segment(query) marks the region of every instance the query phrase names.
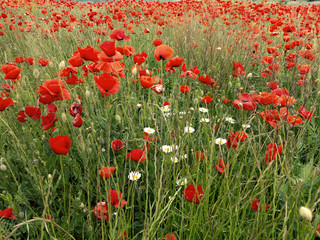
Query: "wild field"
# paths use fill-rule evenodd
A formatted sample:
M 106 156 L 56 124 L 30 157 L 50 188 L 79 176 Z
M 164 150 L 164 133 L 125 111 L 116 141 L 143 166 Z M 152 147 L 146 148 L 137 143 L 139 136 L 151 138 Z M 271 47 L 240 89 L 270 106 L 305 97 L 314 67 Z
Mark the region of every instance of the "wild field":
M 320 6 L 289 6 L 264 2 L 210 1 L 149 2 L 125 0 L 83 4 L 78 2 L 47 0 L 0 0 L 0 215 L 0 239 L 169 239 L 173 240 L 232 239 L 317 239 L 320 235 L 320 122 L 318 109 L 320 97 L 320 43 Z

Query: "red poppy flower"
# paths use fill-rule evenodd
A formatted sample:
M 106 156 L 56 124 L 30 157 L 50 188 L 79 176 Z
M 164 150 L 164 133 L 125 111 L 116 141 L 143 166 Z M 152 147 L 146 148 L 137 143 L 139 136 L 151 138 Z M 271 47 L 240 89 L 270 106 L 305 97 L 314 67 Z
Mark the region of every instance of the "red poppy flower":
M 105 202 L 98 202 L 96 206 L 94 208 L 94 215 L 100 220 L 102 216 L 105 221 L 109 221 L 108 208 L 108 204 Z M 101 213 L 102 211 L 102 215 Z
M 108 179 L 110 176 L 111 178 L 111 176 L 115 170 L 115 167 L 105 167 L 103 168 L 98 171 L 98 175 L 99 175 L 103 178 Z
M 289 115 L 286 120 L 287 120 L 287 121 L 291 126 L 295 125 L 299 125 L 304 123 L 304 122 L 301 117 L 297 116 L 295 116 Z
M 117 208 L 122 207 L 124 207 L 125 203 L 126 205 L 127 203 L 128 202 L 123 199 L 122 199 L 120 204 L 120 201 L 122 193 L 119 192 L 119 195 L 118 192 L 115 190 L 111 190 L 109 195 L 108 200 L 111 204 Z
M 13 219 L 17 220 L 17 218 L 13 215 L 12 208 L 7 208 L 3 210 L 0 210 L 0 217 Z
M 196 157 L 198 161 L 203 161 L 205 158 L 205 154 L 199 151 L 196 152 Z
M 42 59 L 39 59 L 37 60 L 41 66 L 48 66 L 50 62 L 48 59 L 40 58 Z
M 73 103 L 69 108 L 69 112 L 71 116 L 75 117 L 77 114 L 81 114 L 83 110 L 81 104 L 79 103 Z
M 230 100 L 226 98 L 224 98 L 223 100 L 223 104 L 224 103 L 226 104 L 230 102 Z
M 47 112 L 55 112 L 53 113 L 57 112 L 57 106 L 55 104 L 51 103 L 49 104 L 48 104 L 47 108 Z
M 0 112 L 3 111 L 10 106 L 13 106 L 14 104 L 13 100 L 10 98 L 8 98 L 4 99 L 0 97 Z
M 50 129 L 53 125 L 58 119 L 55 118 L 55 113 L 50 113 L 46 116 L 41 116 L 42 120 L 41 125 L 45 125 L 43 126 L 43 130 L 47 130 Z
M 152 87 L 155 83 L 154 79 L 149 76 L 141 76 L 140 81 L 141 86 L 144 88 L 148 88 Z
M 175 57 L 170 59 L 169 58 L 169 62 L 172 67 L 180 67 L 182 63 L 184 60 L 184 58 Z
M 106 73 L 105 73 L 100 76 L 93 76 L 94 79 L 98 88 L 100 91 L 102 97 L 106 97 L 110 94 L 114 94 L 118 92 L 119 91 L 120 83 L 118 80 L 118 78 L 110 74 Z
M 258 211 L 259 210 L 259 206 L 260 204 L 259 200 L 255 198 L 256 199 L 253 199 L 251 206 L 251 207 L 254 211 Z M 266 208 L 264 209 L 268 210 L 270 206 L 271 205 L 266 205 Z
M 277 89 L 278 86 L 276 81 L 272 81 L 274 82 L 268 82 L 266 83 L 268 87 L 272 90 Z
M 119 238 L 122 239 L 128 238 L 127 237 L 127 232 L 125 229 L 124 232 L 121 228 L 119 232 L 118 235 L 119 233 Z
M 146 159 L 146 155 L 144 151 L 140 149 L 132 149 L 130 153 L 126 153 L 126 158 L 129 159 L 143 163 Z
M 202 199 L 203 195 L 203 190 L 201 186 L 199 185 L 188 185 L 186 189 L 183 192 L 184 196 L 187 201 L 192 202 L 198 204 L 199 204 L 201 199 Z
M 238 63 L 237 63 L 233 61 L 233 66 L 234 70 L 232 74 L 234 77 L 238 77 L 240 75 L 245 75 L 245 70 L 242 64 Z
M 132 56 L 134 54 L 135 50 L 132 46 L 128 45 L 124 45 L 126 46 L 118 46 L 116 47 L 116 51 L 120 52 L 122 56 L 123 55 L 126 55 L 128 57 Z
M 130 39 L 130 35 L 125 35 L 125 33 L 123 29 L 118 29 L 114 30 L 110 35 L 110 38 L 114 40 L 120 41 L 122 40 L 129 41 Z
M 19 57 L 15 57 L 14 60 L 15 63 L 23 63 L 24 61 L 24 59 L 22 57 L 18 56 Z
M 139 53 L 133 56 L 134 60 L 134 63 L 140 65 L 145 61 L 148 55 L 144 52 L 140 53 Z
M 198 66 L 191 67 L 190 70 L 187 71 L 187 68 L 185 63 L 183 63 L 181 67 L 181 68 L 183 72 L 180 76 L 182 78 L 186 76 L 190 76 L 192 79 L 196 79 L 197 78 L 197 74 L 201 73 L 200 72 L 200 70 L 196 67 Z
M 60 80 L 56 79 L 51 79 L 53 80 L 48 80 L 44 82 L 42 86 L 39 86 L 39 88 L 37 92 L 40 93 L 39 98 L 39 102 L 42 104 L 48 104 L 54 101 L 68 99 L 70 99 L 70 92 L 65 88 L 65 84 Z
M 81 55 L 75 55 L 68 59 L 68 62 L 71 66 L 76 67 L 82 66 L 84 63 L 83 59 L 79 56 Z
M 254 211 L 257 211 L 259 207 L 259 200 L 255 198 L 256 199 L 253 199 L 251 206 Z
M 168 234 L 166 234 L 162 240 L 177 240 L 177 239 L 174 234 L 170 233 Z
M 20 74 L 22 68 L 18 68 L 15 64 L 8 63 L 6 64 L 5 64 L 1 66 L 1 70 L 4 72 L 5 76 L 4 80 L 15 80 L 19 78 Z
M 156 47 L 161 45 L 162 44 L 162 40 L 158 39 L 154 39 L 156 40 L 152 40 L 154 41 L 152 42 L 155 47 L 156 45 Z
M 114 151 L 120 151 L 124 146 L 123 147 L 123 142 L 120 140 L 116 139 L 112 141 L 111 146 Z
M 270 143 L 267 147 L 267 151 L 265 155 L 265 160 L 267 163 L 271 163 L 270 162 L 275 160 L 277 156 L 280 156 L 282 152 L 283 145 L 282 144 L 278 146 L 277 145 L 276 143 Z
M 53 137 L 49 139 L 49 143 L 51 148 L 55 154 L 61 155 L 65 155 L 69 152 L 71 145 L 71 140 L 68 136 L 64 135 L 58 135 L 60 136 Z
M 80 115 L 81 114 L 77 114 L 74 119 L 73 118 L 72 125 L 75 127 L 81 127 L 83 123 L 83 121 Z
M 109 57 L 111 57 L 115 55 L 116 53 L 115 46 L 115 42 L 113 41 L 106 41 L 99 45 L 99 46 L 104 53 Z
M 162 84 L 157 84 L 153 86 L 152 89 L 152 90 L 158 94 L 162 94 L 165 88 Z
M 307 111 L 304 106 L 300 106 L 300 107 L 298 111 L 300 116 L 301 117 L 310 121 L 312 120 L 312 116 L 316 116 L 313 114 L 313 111 Z
M 77 47 L 81 58 L 84 60 L 88 60 L 89 61 L 95 62 L 99 60 L 98 58 L 98 54 L 101 52 L 99 50 L 94 48 L 90 46 L 88 46 L 85 48 Z
M 188 86 L 186 85 L 180 85 L 180 91 L 183 93 L 188 93 L 190 90 Z
M 222 158 L 220 158 L 218 163 L 219 164 L 215 165 L 215 167 L 220 173 L 224 175 L 226 173 L 224 173 L 226 166 L 227 168 L 227 163 L 223 163 L 223 162 Z
M 201 101 L 206 104 L 207 104 L 211 103 L 212 99 L 210 96 L 206 96 L 202 98 Z
M 24 59 L 24 60 L 27 65 L 33 65 L 34 63 L 34 59 L 32 57 L 28 57 Z
M 162 60 L 166 60 L 172 57 L 172 56 L 174 52 L 174 50 L 170 47 L 167 45 L 161 44 L 163 45 L 158 46 L 155 51 L 154 54 L 155 59 L 158 61 Z

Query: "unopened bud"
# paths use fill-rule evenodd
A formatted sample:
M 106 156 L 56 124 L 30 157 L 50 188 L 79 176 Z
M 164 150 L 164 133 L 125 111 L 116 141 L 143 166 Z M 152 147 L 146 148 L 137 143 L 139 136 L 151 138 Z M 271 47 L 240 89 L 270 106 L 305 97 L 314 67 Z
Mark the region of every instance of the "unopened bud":
M 59 69 L 60 71 L 65 68 L 65 61 L 61 61 L 63 62 L 60 62 L 59 67 Z
M 91 92 L 87 90 L 85 93 L 86 97 L 90 97 L 91 93 Z
M 141 108 L 142 106 L 142 104 L 137 104 L 137 106 L 136 104 L 137 108 Z
M 34 69 L 33 74 L 35 78 L 38 78 L 40 74 L 40 73 L 38 69 Z
M 121 117 L 118 115 L 116 115 L 115 118 L 118 123 L 121 123 Z
M 7 169 L 7 168 L 3 163 L 2 165 L 1 163 L 0 168 L 2 171 L 6 171 Z
M 247 79 L 251 79 L 253 75 L 251 74 L 253 73 L 249 73 L 247 76 Z
M 131 71 L 133 76 L 136 76 L 138 73 L 138 69 L 136 65 L 132 68 L 132 70 Z
M 303 218 L 308 221 L 312 221 L 312 213 L 310 209 L 305 207 L 300 207 L 299 210 L 299 215 Z
M 50 174 L 48 174 L 48 180 L 52 180 L 52 175 Z
M 62 113 L 61 118 L 61 119 L 64 123 L 65 121 L 66 123 L 67 117 L 65 113 Z

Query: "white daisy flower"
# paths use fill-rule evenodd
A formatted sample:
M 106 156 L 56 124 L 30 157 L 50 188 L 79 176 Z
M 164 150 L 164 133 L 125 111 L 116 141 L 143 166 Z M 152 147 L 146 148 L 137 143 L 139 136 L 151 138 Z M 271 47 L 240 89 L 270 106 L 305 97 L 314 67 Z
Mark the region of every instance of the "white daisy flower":
M 149 133 L 147 134 L 152 134 L 156 131 L 154 129 L 147 127 L 145 129 L 144 127 L 144 132 Z
M 166 112 L 168 113 L 164 113 L 165 118 L 166 117 L 172 115 L 170 112 Z
M 192 133 L 196 130 L 194 128 L 190 127 L 188 127 L 188 126 L 184 128 L 184 132 L 187 133 Z
M 235 122 L 235 120 L 234 119 L 230 117 L 226 117 L 225 120 L 232 124 L 236 123 Z
M 162 112 L 166 113 L 170 112 L 170 106 L 168 105 L 161 107 Z
M 245 129 L 247 129 L 251 127 L 251 125 L 249 124 L 242 124 L 242 127 Z
M 209 122 L 210 121 L 209 118 L 202 118 L 201 117 L 200 122 Z
M 215 141 L 216 144 L 218 145 L 222 145 L 226 143 L 228 141 L 225 139 L 221 138 L 217 138 Z
M 187 179 L 180 179 L 176 181 L 176 183 L 178 186 L 182 186 L 186 184 L 187 184 Z
M 139 172 L 135 172 L 131 171 L 128 176 L 129 180 L 134 181 L 136 181 L 141 178 L 141 173 Z
M 178 163 L 179 161 L 180 160 L 176 157 L 171 157 L 171 161 L 174 163 Z
M 199 107 L 199 111 L 203 113 L 207 113 L 208 111 L 208 109 L 206 108 L 201 107 L 200 109 Z
M 179 146 L 178 145 L 171 145 L 172 149 L 177 149 L 175 150 L 179 149 Z
M 172 152 L 173 149 L 172 146 L 168 145 L 165 145 L 161 147 L 162 151 L 166 153 Z
M 180 112 L 179 111 L 179 115 L 185 115 L 187 113 L 184 111 Z

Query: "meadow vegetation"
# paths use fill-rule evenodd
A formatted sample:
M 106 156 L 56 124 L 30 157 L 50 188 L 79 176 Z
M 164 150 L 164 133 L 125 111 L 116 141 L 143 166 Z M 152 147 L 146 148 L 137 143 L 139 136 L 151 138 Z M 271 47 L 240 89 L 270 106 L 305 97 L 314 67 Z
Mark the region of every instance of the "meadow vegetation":
M 0 0 L 0 235 L 1 239 L 201 239 L 314 239 L 320 236 L 320 122 L 318 110 L 320 75 L 319 68 L 320 6 L 289 6 L 265 2 L 209 1 L 149 2 L 124 0 L 85 4 L 80 2 L 46 0 Z

